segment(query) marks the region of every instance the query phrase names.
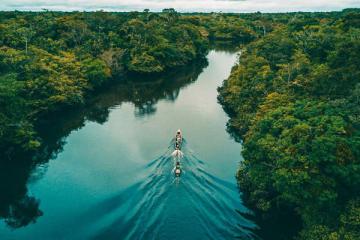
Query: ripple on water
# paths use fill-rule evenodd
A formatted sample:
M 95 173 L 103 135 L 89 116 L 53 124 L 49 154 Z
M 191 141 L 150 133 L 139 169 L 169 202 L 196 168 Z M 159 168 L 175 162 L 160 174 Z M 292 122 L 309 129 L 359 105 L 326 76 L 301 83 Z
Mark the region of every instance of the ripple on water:
M 162 156 L 152 161 L 143 168 L 145 178 L 117 194 L 103 201 L 89 211 L 87 218 L 92 215 L 98 219 L 92 238 L 99 239 L 183 239 L 190 235 L 195 239 L 252 239 L 256 238 L 251 230 L 257 226 L 242 215 L 250 213 L 241 203 L 236 185 L 218 178 L 206 170 L 206 164 L 195 156 L 184 141 L 183 148 L 184 157 L 180 160 L 183 172 L 180 178 L 176 178 L 173 173 L 174 160 L 171 154 L 173 150 L 173 141 Z

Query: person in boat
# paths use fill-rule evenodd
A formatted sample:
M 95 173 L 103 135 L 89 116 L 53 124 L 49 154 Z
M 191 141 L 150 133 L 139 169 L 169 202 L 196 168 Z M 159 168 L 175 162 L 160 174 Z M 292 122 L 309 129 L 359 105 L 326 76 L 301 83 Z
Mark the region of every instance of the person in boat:
M 175 138 L 175 148 L 176 150 L 180 150 L 180 147 L 182 142 L 182 138 L 180 129 L 178 130 L 177 131 Z
M 181 141 L 182 139 L 182 137 L 180 129 L 178 130 L 177 131 L 175 138 L 177 141 Z
M 182 171 L 181 172 L 180 163 L 181 162 L 177 161 L 175 167 L 174 171 L 175 175 L 175 176 L 179 177 L 180 176 Z

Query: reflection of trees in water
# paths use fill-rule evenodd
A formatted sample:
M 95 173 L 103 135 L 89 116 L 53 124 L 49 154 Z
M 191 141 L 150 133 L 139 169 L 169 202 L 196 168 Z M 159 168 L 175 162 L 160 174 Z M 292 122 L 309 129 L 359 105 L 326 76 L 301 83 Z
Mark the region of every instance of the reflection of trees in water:
M 8 211 L 7 217 L 5 221 L 7 225 L 13 228 L 18 228 L 23 227 L 33 222 L 37 219 L 37 217 L 41 216 L 42 214 L 41 210 L 39 210 L 39 201 L 33 197 L 32 197 L 25 195 L 25 196 L 16 202 L 9 206 Z
M 9 159 L 5 156 L 0 155 L 0 219 L 4 219 L 5 223 L 12 228 L 19 228 L 35 222 L 37 218 L 43 214 L 39 207 L 39 201 L 28 194 L 27 185 L 30 179 L 35 180 L 41 177 L 43 173 L 37 166 L 50 160 L 56 157 L 58 153 L 62 151 L 65 144 L 65 139 L 72 131 L 83 127 L 86 121 L 94 121 L 100 124 L 105 123 L 108 119 L 111 108 L 126 102 L 130 102 L 135 105 L 135 117 L 142 117 L 156 113 L 156 105 L 159 100 L 175 101 L 179 94 L 181 88 L 195 81 L 207 63 L 206 61 L 194 62 L 191 66 L 177 69 L 168 74 L 151 78 L 147 77 L 133 77 L 126 82 L 119 84 L 109 86 L 90 100 L 86 107 L 79 109 L 70 110 L 65 114 L 60 112 L 50 117 L 45 121 L 39 123 L 38 129 L 41 135 L 43 142 L 41 150 L 29 156 L 19 156 L 14 159 Z
M 135 116 L 138 117 L 142 117 L 146 115 L 151 115 L 155 113 L 156 111 L 156 107 L 155 107 L 153 102 L 149 101 L 140 105 L 136 106 L 135 111 Z
M 189 66 L 180 68 L 164 75 L 155 77 L 137 76 L 131 76 L 129 82 L 115 86 L 110 91 L 107 91 L 101 100 L 101 103 L 105 105 L 105 108 L 109 108 L 109 106 L 118 105 L 124 102 L 130 102 L 134 104 L 135 108 L 135 116 L 140 117 L 147 115 L 153 115 L 156 111 L 156 105 L 159 100 L 175 101 L 177 98 L 181 89 L 191 83 L 194 82 L 207 64 L 206 60 L 196 62 Z
M 211 42 L 211 48 L 215 50 L 224 52 L 233 53 L 237 53 L 242 48 L 244 44 L 238 43 L 237 44 L 233 43 L 230 41 L 217 41 L 215 42 Z
M 0 175 L 0 218 L 4 218 L 7 225 L 12 228 L 17 228 L 25 226 L 36 221 L 37 217 L 41 216 L 42 214 L 41 210 L 39 210 L 39 201 L 28 195 L 26 185 L 29 178 L 29 173 L 34 165 L 29 159 L 18 159 L 14 160 L 6 159 L 1 160 Z

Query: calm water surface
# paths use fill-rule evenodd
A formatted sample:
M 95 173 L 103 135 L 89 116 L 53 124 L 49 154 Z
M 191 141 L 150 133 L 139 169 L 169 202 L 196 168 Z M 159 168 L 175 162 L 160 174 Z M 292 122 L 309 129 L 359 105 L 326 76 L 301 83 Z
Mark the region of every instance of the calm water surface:
M 0 239 L 201 239 L 252 239 L 251 229 L 256 226 L 245 216 L 249 211 L 242 205 L 235 179 L 235 173 L 241 158 L 241 145 L 231 139 L 225 129 L 228 118 L 217 101 L 217 88 L 228 75 L 236 60 L 237 54 L 221 51 L 211 51 L 208 56 L 208 66 L 197 65 L 154 83 L 145 82 L 116 86 L 101 94 L 87 107 L 67 116 L 61 116 L 44 130 L 45 145 L 42 163 L 24 167 L 29 170 L 18 174 L 23 180 L 24 188 L 6 203 L 6 207 L 16 209 L 11 219 L 2 219 L 0 225 Z M 174 164 L 171 154 L 173 147 L 171 141 L 177 128 L 182 129 L 186 142 L 183 148 L 185 156 L 182 162 L 184 173 L 178 180 L 171 173 Z M 8 182 L 13 178 L 20 178 L 9 173 Z M 19 184 L 10 188 L 17 189 Z

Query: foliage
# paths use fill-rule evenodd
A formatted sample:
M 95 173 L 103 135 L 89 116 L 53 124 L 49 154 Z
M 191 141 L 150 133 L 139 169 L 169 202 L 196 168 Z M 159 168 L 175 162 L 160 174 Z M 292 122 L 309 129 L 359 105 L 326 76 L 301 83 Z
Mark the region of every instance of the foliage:
M 257 209 L 265 213 L 290 206 L 301 218 L 304 224 L 298 239 L 358 239 L 360 235 L 359 218 L 360 151 L 359 90 L 360 85 L 359 52 L 360 43 L 358 22 L 360 14 L 344 12 L 333 16 L 317 16 L 309 18 L 304 14 L 295 19 L 291 15 L 273 24 L 273 31 L 246 46 L 241 53 L 238 64 L 234 67 L 230 76 L 219 89 L 219 100 L 231 117 L 227 127 L 232 134 L 243 141 L 243 153 L 244 159 L 238 173 L 239 184 L 246 193 L 247 201 Z
M 34 125 L 45 116 L 65 108 L 77 106 L 83 104 L 90 93 L 116 78 L 128 72 L 147 74 L 163 72 L 171 68 L 183 66 L 196 59 L 204 57 L 208 50 L 208 39 L 206 35 L 201 34 L 199 27 L 186 20 L 173 9 L 166 9 L 161 13 L 138 12 L 124 13 L 106 13 L 102 12 L 88 13 L 75 12 L 71 13 L 49 12 L 34 13 L 30 12 L 0 12 L 0 19 L 0 150 L 10 158 L 15 153 L 21 151 L 34 151 L 40 146 L 41 142 L 34 129 Z
M 69 107 L 79 106 L 85 102 L 88 95 L 105 84 L 127 73 L 146 74 L 162 73 L 177 67 L 185 66 L 196 59 L 204 57 L 210 47 L 209 41 L 223 41 L 246 45 L 241 52 L 238 65 L 234 66 L 231 75 L 219 90 L 219 100 L 231 117 L 228 127 L 233 136 L 243 141 L 244 160 L 238 173 L 239 182 L 247 197 L 247 201 L 264 213 L 290 206 L 303 219 L 303 229 L 298 237 L 302 239 L 359 239 L 360 135 L 359 131 L 360 97 L 360 57 L 360 13 L 355 9 L 329 13 L 243 14 L 181 14 L 172 9 L 165 9 L 160 14 L 147 11 L 123 13 L 87 12 L 0 12 L 0 153 L 9 161 L 21 152 L 34 153 L 42 143 L 34 126 L 47 115 Z M 41 213 L 38 209 L 38 202 L 31 198 L 24 198 L 9 209 L 1 210 L 0 215 L 7 217 L 9 226 L 20 227 L 34 221 Z M 141 113 L 152 113 L 153 106 L 147 102 L 138 104 Z M 28 218 L 22 218 L 19 213 L 23 207 L 31 210 Z M 136 91 L 135 99 L 141 99 L 145 92 Z

